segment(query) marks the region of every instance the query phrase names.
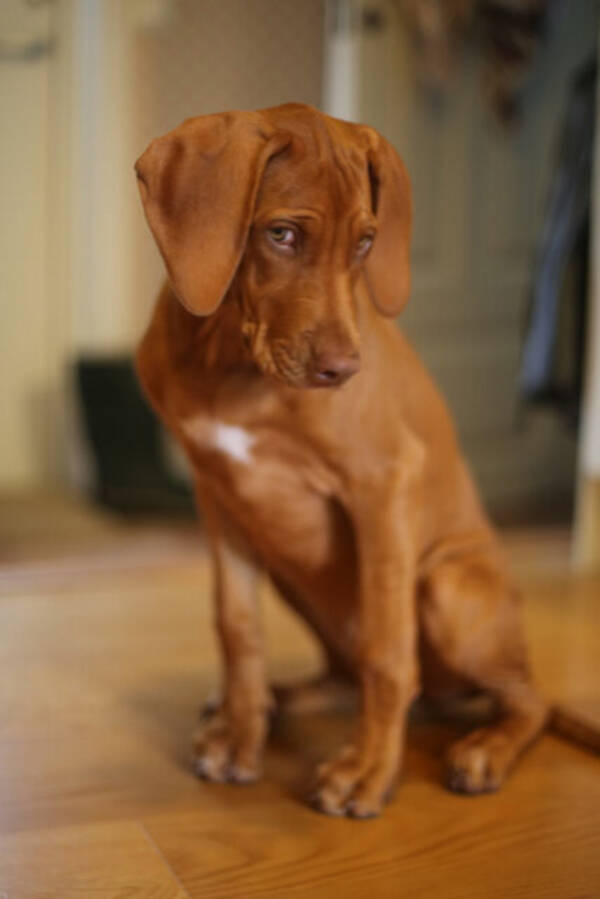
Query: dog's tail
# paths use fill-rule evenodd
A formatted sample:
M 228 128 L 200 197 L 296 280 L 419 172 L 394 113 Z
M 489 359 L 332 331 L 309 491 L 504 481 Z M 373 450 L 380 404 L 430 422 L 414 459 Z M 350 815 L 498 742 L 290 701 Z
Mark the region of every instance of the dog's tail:
M 551 710 L 548 722 L 548 728 L 555 733 L 571 742 L 576 743 L 592 751 L 600 754 L 600 715 L 594 713 L 585 707 L 581 708 L 574 705 L 555 704 Z

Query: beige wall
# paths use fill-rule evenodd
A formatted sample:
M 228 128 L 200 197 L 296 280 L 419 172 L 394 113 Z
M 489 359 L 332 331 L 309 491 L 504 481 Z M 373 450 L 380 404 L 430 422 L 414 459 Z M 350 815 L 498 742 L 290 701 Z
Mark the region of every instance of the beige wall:
M 255 108 L 292 100 L 320 103 L 324 0 L 126 0 L 55 0 L 50 4 L 27 4 L 19 0 L 4 0 L 0 5 L 1 38 L 19 45 L 38 36 L 54 36 L 53 53 L 36 61 L 3 63 L 0 73 L 0 116 L 4 126 L 0 155 L 0 194 L 3 199 L 0 245 L 2 261 L 2 318 L 0 368 L 3 397 L 0 406 L 0 489 L 80 479 L 81 459 L 66 369 L 80 351 L 103 354 L 131 350 L 143 328 L 164 273 L 143 219 L 132 164 L 150 140 L 190 116 L 232 108 Z
M 2 199 L 2 214 L 0 218 L 1 300 L 2 317 L 0 332 L 0 382 L 2 389 L 0 408 L 0 477 L 6 485 L 17 487 L 44 478 L 48 470 L 47 449 L 45 437 L 50 358 L 48 343 L 49 313 L 46 286 L 46 223 L 48 218 L 46 164 L 49 56 L 42 50 L 39 55 L 27 58 L 28 48 L 46 43 L 49 36 L 49 13 L 47 7 L 29 7 L 18 0 L 5 0 L 0 6 L 0 31 L 4 51 L 11 55 L 0 66 L 0 120 L 2 127 L 0 146 L 0 195 Z
M 138 23 L 134 45 L 135 95 L 133 160 L 154 137 L 174 127 L 185 118 L 234 108 L 247 109 L 266 107 L 289 101 L 298 101 L 321 105 L 321 91 L 325 0 L 250 0 L 180 0 L 163 6 L 166 15 L 145 28 Z M 136 256 L 136 285 L 140 322 L 145 319 L 162 276 L 162 266 L 146 228 L 140 228 L 141 214 L 138 218 Z

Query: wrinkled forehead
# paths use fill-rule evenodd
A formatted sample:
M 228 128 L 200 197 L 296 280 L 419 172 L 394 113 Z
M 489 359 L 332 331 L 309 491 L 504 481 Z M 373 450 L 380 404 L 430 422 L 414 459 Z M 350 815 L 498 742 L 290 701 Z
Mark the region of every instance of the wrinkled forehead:
M 371 192 L 365 148 L 353 136 L 350 125 L 332 120 L 328 125 L 316 118 L 313 122 L 291 128 L 293 139 L 290 147 L 270 161 L 263 176 L 257 199 L 257 210 L 261 211 L 271 207 L 312 207 L 326 215 L 342 216 L 360 211 L 371 213 Z

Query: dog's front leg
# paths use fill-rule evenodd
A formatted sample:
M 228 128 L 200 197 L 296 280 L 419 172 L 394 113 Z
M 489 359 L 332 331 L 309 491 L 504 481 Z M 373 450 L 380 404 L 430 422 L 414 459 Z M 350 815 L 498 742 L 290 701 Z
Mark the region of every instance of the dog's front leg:
M 202 496 L 200 503 L 204 512 L 214 564 L 216 617 L 223 662 L 223 700 L 219 707 L 202 723 L 195 736 L 195 766 L 198 775 L 210 780 L 244 783 L 256 780 L 260 774 L 270 706 L 257 595 L 258 570 L 251 555 L 238 534 L 234 532 L 219 508 Z
M 415 563 L 410 522 L 403 489 L 391 488 L 384 492 L 358 497 L 354 517 L 361 570 L 359 618 L 359 673 L 361 692 L 361 709 L 355 739 L 335 760 L 320 767 L 314 801 L 321 811 L 331 814 L 370 817 L 379 813 L 394 784 L 400 764 L 407 711 L 417 689 L 415 591 Z

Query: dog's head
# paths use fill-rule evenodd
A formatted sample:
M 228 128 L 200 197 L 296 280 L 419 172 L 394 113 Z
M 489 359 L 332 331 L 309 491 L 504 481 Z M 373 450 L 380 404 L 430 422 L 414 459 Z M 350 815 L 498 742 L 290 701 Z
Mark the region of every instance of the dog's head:
M 396 316 L 407 301 L 410 287 L 409 250 L 411 218 L 410 186 L 404 166 L 391 144 L 370 128 L 336 120 L 308 106 L 291 104 L 257 112 L 233 112 L 194 118 L 152 143 L 135 165 L 147 219 L 163 257 L 174 291 L 187 309 L 197 315 L 211 315 L 227 295 L 241 306 L 242 330 L 256 362 L 263 371 L 295 386 L 332 386 L 342 383 L 360 367 L 360 350 L 353 285 L 362 271 L 374 306 L 385 316 Z

